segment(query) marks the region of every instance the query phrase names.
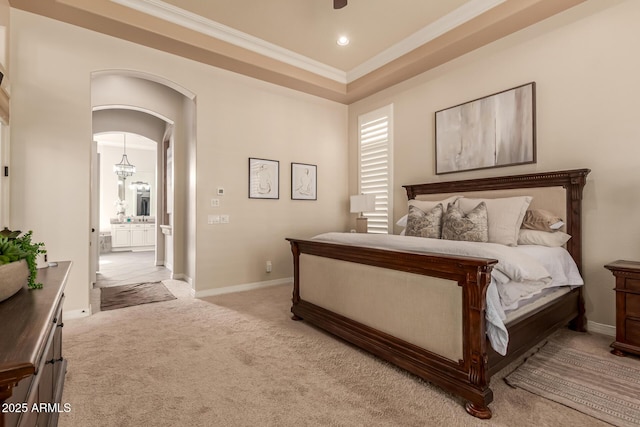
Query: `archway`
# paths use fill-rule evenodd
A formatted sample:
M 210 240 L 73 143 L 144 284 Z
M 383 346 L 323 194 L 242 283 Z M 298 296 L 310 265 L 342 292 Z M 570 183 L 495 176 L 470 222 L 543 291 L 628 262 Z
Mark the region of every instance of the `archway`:
M 170 268 L 173 278 L 185 279 L 189 282 L 194 279 L 195 268 L 189 268 L 196 262 L 188 257 L 194 252 L 195 241 L 187 235 L 187 231 L 195 220 L 195 211 L 189 207 L 195 206 L 195 191 L 180 191 L 192 188 L 189 184 L 190 175 L 186 172 L 195 165 L 195 96 L 177 85 L 160 77 L 138 72 L 114 70 L 93 73 L 91 85 L 93 134 L 117 133 L 132 135 L 141 135 L 157 144 L 154 157 L 156 166 L 155 183 L 156 191 L 154 201 L 156 227 L 154 227 L 155 263 Z M 92 187 L 92 227 L 95 231 L 92 237 L 92 279 L 98 266 L 99 232 L 109 226 L 96 215 L 99 204 L 94 194 L 98 187 L 96 182 Z M 92 162 L 97 165 L 97 148 L 92 150 Z

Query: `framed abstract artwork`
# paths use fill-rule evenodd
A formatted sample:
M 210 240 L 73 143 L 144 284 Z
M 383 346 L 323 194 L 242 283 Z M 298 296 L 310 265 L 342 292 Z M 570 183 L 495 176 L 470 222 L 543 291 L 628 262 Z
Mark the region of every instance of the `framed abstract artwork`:
M 435 121 L 436 174 L 441 174 L 530 163 L 536 163 L 535 89 L 535 82 L 523 85 L 436 112 Z
M 291 200 L 317 200 L 317 166 L 315 165 L 298 163 L 291 163 Z
M 262 199 L 279 199 L 279 161 L 255 158 L 249 158 L 249 198 Z

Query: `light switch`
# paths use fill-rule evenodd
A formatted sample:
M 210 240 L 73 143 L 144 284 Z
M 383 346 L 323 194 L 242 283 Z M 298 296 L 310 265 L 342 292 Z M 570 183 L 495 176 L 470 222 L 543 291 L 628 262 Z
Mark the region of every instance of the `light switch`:
M 208 224 L 219 224 L 220 222 L 220 216 L 218 215 L 208 215 Z

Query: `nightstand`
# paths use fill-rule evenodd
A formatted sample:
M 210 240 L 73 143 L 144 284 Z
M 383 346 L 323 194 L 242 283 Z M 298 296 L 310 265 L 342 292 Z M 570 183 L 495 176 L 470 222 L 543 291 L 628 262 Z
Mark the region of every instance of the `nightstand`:
M 640 355 L 640 262 L 619 260 L 604 266 L 609 269 L 616 278 L 616 285 L 614 289 L 616 293 L 616 340 L 611 344 L 613 355 L 624 356 L 626 352 Z

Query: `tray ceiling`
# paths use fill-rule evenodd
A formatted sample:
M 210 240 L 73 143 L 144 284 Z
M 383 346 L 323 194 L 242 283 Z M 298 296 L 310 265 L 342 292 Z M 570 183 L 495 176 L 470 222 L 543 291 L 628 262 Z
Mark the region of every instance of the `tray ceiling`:
M 273 83 L 348 104 L 405 80 L 580 3 L 584 0 L 374 0 L 349 0 L 346 8 L 334 10 L 330 0 L 9 0 L 13 7 L 165 51 Z M 350 38 L 348 46 L 337 46 L 336 39 L 342 35 Z

